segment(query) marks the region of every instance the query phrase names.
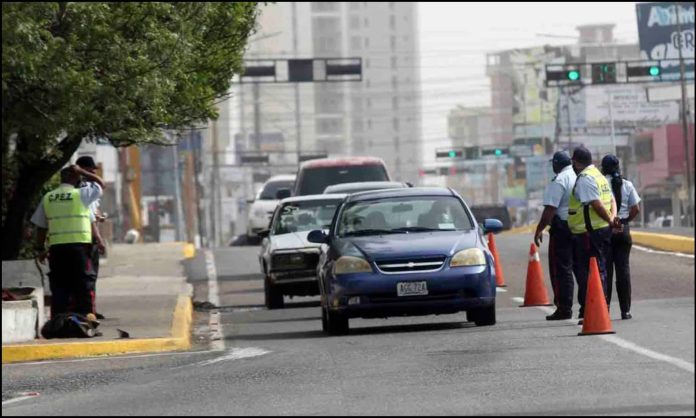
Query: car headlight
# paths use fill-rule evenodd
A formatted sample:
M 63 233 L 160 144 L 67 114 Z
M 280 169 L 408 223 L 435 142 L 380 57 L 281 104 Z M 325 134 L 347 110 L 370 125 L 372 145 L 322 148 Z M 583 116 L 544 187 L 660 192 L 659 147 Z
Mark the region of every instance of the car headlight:
M 372 272 L 372 268 L 366 260 L 362 258 L 349 256 L 341 256 L 336 262 L 334 266 L 334 274 L 361 273 L 368 272 Z
M 460 251 L 454 255 L 450 262 L 450 267 L 470 266 L 485 265 L 486 261 L 483 251 L 477 248 L 471 248 Z

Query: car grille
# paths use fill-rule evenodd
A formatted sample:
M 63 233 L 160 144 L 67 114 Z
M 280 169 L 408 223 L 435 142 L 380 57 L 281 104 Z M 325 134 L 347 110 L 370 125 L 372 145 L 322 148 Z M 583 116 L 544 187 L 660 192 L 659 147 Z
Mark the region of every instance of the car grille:
M 436 256 L 432 257 L 413 259 L 379 260 L 376 264 L 381 273 L 390 274 L 414 273 L 436 271 L 441 269 L 446 259 L 446 256 Z
M 315 253 L 309 253 L 297 252 L 295 253 L 286 253 L 273 255 L 272 263 L 274 271 L 283 270 L 285 271 L 290 270 L 302 270 L 315 269 L 317 265 L 319 257 L 319 254 Z

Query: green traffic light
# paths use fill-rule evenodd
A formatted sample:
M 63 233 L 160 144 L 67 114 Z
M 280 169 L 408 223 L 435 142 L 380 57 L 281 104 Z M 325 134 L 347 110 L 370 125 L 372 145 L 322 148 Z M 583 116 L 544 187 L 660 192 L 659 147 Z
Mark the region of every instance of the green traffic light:
M 502 155 L 502 150 L 500 149 L 496 149 L 495 151 L 495 155 L 498 156 Z
M 454 151 L 449 151 L 448 155 L 449 155 L 450 158 L 452 158 L 456 157 L 456 152 Z
M 570 81 L 575 81 L 579 79 L 580 75 L 579 71 L 576 70 L 572 70 L 568 72 L 568 79 L 572 80 Z
M 657 66 L 651 66 L 649 70 L 649 74 L 652 76 L 658 76 L 660 73 L 660 68 Z

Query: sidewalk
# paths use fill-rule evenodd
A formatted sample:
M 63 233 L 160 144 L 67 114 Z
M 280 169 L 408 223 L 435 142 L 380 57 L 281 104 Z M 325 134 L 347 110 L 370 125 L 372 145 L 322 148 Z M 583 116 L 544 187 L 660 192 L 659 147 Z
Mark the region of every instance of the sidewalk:
M 192 317 L 191 288 L 187 283 L 181 260 L 188 249 L 185 243 L 163 243 L 159 244 L 116 244 L 110 250 L 108 261 L 100 269 L 100 276 L 97 282 L 96 309 L 106 317 L 100 322 L 99 330 L 103 335 L 99 337 L 82 339 L 37 339 L 30 343 L 2 344 L 2 363 L 100 355 L 110 355 L 141 352 L 157 352 L 175 350 L 184 350 L 190 348 L 190 326 Z M 129 338 L 119 338 L 118 328 L 129 333 Z

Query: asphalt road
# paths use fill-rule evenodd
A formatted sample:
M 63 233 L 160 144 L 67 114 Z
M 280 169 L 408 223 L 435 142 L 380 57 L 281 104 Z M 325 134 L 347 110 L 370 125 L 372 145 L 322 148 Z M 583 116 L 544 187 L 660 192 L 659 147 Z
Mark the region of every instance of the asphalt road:
M 546 322 L 543 308 L 521 308 L 531 234 L 497 236 L 507 287 L 497 295 L 497 325 L 481 328 L 465 322 L 465 314 L 387 319 L 351 319 L 349 336 L 327 337 L 321 331 L 318 297 L 286 299 L 287 309 L 270 311 L 263 309 L 263 285 L 256 260 L 257 247 L 237 247 L 214 250 L 225 351 L 211 352 L 203 342 L 195 353 L 2 366 L 3 415 L 102 415 L 106 414 L 233 415 L 447 415 L 459 414 L 581 415 L 694 415 L 694 259 L 637 250 L 632 253 L 634 320 L 618 320 L 618 304 L 614 296 L 612 314 L 615 336 L 576 336 L 580 328 L 574 321 Z M 189 267 L 198 302 L 209 298 L 204 258 L 199 256 Z M 198 335 L 207 332 L 207 315 L 200 313 Z M 5 404 L 28 390 L 41 395 Z M 541 254 L 547 274 L 545 253 Z

